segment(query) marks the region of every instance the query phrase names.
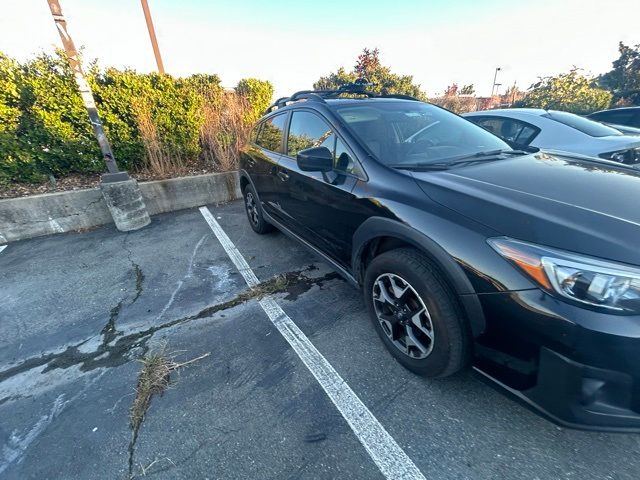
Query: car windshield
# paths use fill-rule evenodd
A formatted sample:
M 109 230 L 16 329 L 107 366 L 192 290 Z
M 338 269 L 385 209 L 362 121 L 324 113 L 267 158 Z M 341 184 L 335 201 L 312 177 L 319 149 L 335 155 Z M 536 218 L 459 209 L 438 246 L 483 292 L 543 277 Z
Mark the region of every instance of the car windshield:
M 616 136 L 623 135 L 620 131 L 606 125 L 572 113 L 556 111 L 550 111 L 543 116 L 571 127 L 576 129 L 583 133 L 593 137 Z
M 385 101 L 383 102 L 363 102 L 359 104 L 343 104 L 335 106 L 334 110 L 358 138 L 380 162 L 393 166 L 412 165 L 447 164 L 463 157 L 504 150 L 511 150 L 509 145 L 484 129 L 446 110 L 426 103 L 411 101 Z

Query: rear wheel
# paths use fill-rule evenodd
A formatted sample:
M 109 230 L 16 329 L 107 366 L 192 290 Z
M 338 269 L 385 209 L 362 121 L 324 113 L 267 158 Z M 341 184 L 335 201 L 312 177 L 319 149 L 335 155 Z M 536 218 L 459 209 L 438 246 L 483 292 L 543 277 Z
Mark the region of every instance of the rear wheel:
M 412 248 L 403 248 L 386 252 L 374 258 L 367 269 L 364 281 L 365 300 L 370 317 L 380 337 L 391 354 L 404 366 L 414 372 L 427 377 L 444 377 L 457 372 L 466 366 L 470 353 L 470 343 L 466 321 L 451 289 L 443 280 L 437 268 L 426 256 Z
M 263 214 L 261 206 L 254 188 L 251 184 L 247 184 L 244 189 L 243 193 L 246 213 L 251 227 L 256 233 L 261 234 L 267 233 L 275 229 L 274 227 L 265 220 Z

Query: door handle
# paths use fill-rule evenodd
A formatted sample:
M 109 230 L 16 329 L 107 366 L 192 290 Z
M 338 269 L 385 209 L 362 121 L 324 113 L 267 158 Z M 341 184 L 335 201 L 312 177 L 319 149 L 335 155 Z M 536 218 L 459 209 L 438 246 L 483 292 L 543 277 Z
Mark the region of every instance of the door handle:
M 278 177 L 284 182 L 289 180 L 290 176 L 285 170 L 280 170 L 278 173 Z

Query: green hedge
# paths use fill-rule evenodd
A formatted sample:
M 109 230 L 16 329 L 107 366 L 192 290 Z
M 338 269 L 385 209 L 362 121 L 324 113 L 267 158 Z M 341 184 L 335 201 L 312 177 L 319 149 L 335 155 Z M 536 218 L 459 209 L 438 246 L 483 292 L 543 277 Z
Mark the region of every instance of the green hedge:
M 64 53 L 58 52 L 54 55 L 43 54 L 22 64 L 0 53 L 0 183 L 42 181 L 51 175 L 59 177 L 72 173 L 102 173 L 105 167 L 71 70 Z M 141 168 L 145 150 L 138 126 L 141 113 L 149 118 L 163 146 L 171 155 L 184 160 L 197 159 L 200 154 L 200 128 L 203 122 L 202 102 L 216 102 L 223 90 L 218 75 L 194 75 L 187 78 L 175 78 L 169 75 L 140 74 L 132 70 L 102 69 L 93 64 L 87 74 L 107 134 L 120 167 L 134 171 Z M 263 112 L 270 102 L 273 89 L 270 83 L 254 79 L 240 81 L 237 92 L 247 97 L 252 111 Z M 247 121 L 251 121 L 258 117 L 251 114 Z

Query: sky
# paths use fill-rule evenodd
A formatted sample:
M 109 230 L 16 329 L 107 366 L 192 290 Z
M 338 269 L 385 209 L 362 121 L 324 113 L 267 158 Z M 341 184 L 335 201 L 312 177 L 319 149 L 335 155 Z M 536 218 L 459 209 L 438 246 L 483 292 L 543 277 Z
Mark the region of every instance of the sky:
M 640 0 L 476 0 L 388 0 L 348 1 L 327 0 L 311 2 L 300 0 L 149 0 L 166 72 L 179 77 L 196 73 L 217 73 L 225 86 L 233 87 L 240 78 L 255 77 L 272 81 L 278 97 L 309 88 L 320 77 L 342 66 L 350 70 L 363 47 L 380 49 L 382 62 L 398 74 L 410 74 L 430 96 L 441 95 L 450 83 L 474 84 L 478 95 L 489 95 L 495 68 L 501 67 L 498 78 L 502 90 L 515 83 L 526 90 L 539 76 L 555 75 L 576 66 L 591 74 L 607 72 L 617 55 L 618 41 L 640 45 L 640 30 L 637 25 L 640 12 Z M 60 0 L 70 33 L 78 47 L 83 46 L 85 62 L 97 59 L 101 66 L 130 67 L 142 72 L 154 71 L 155 62 L 139 0 Z M 61 43 L 45 0 L 5 0 L 0 21 L 0 51 L 21 61 L 43 51 L 50 52 Z

